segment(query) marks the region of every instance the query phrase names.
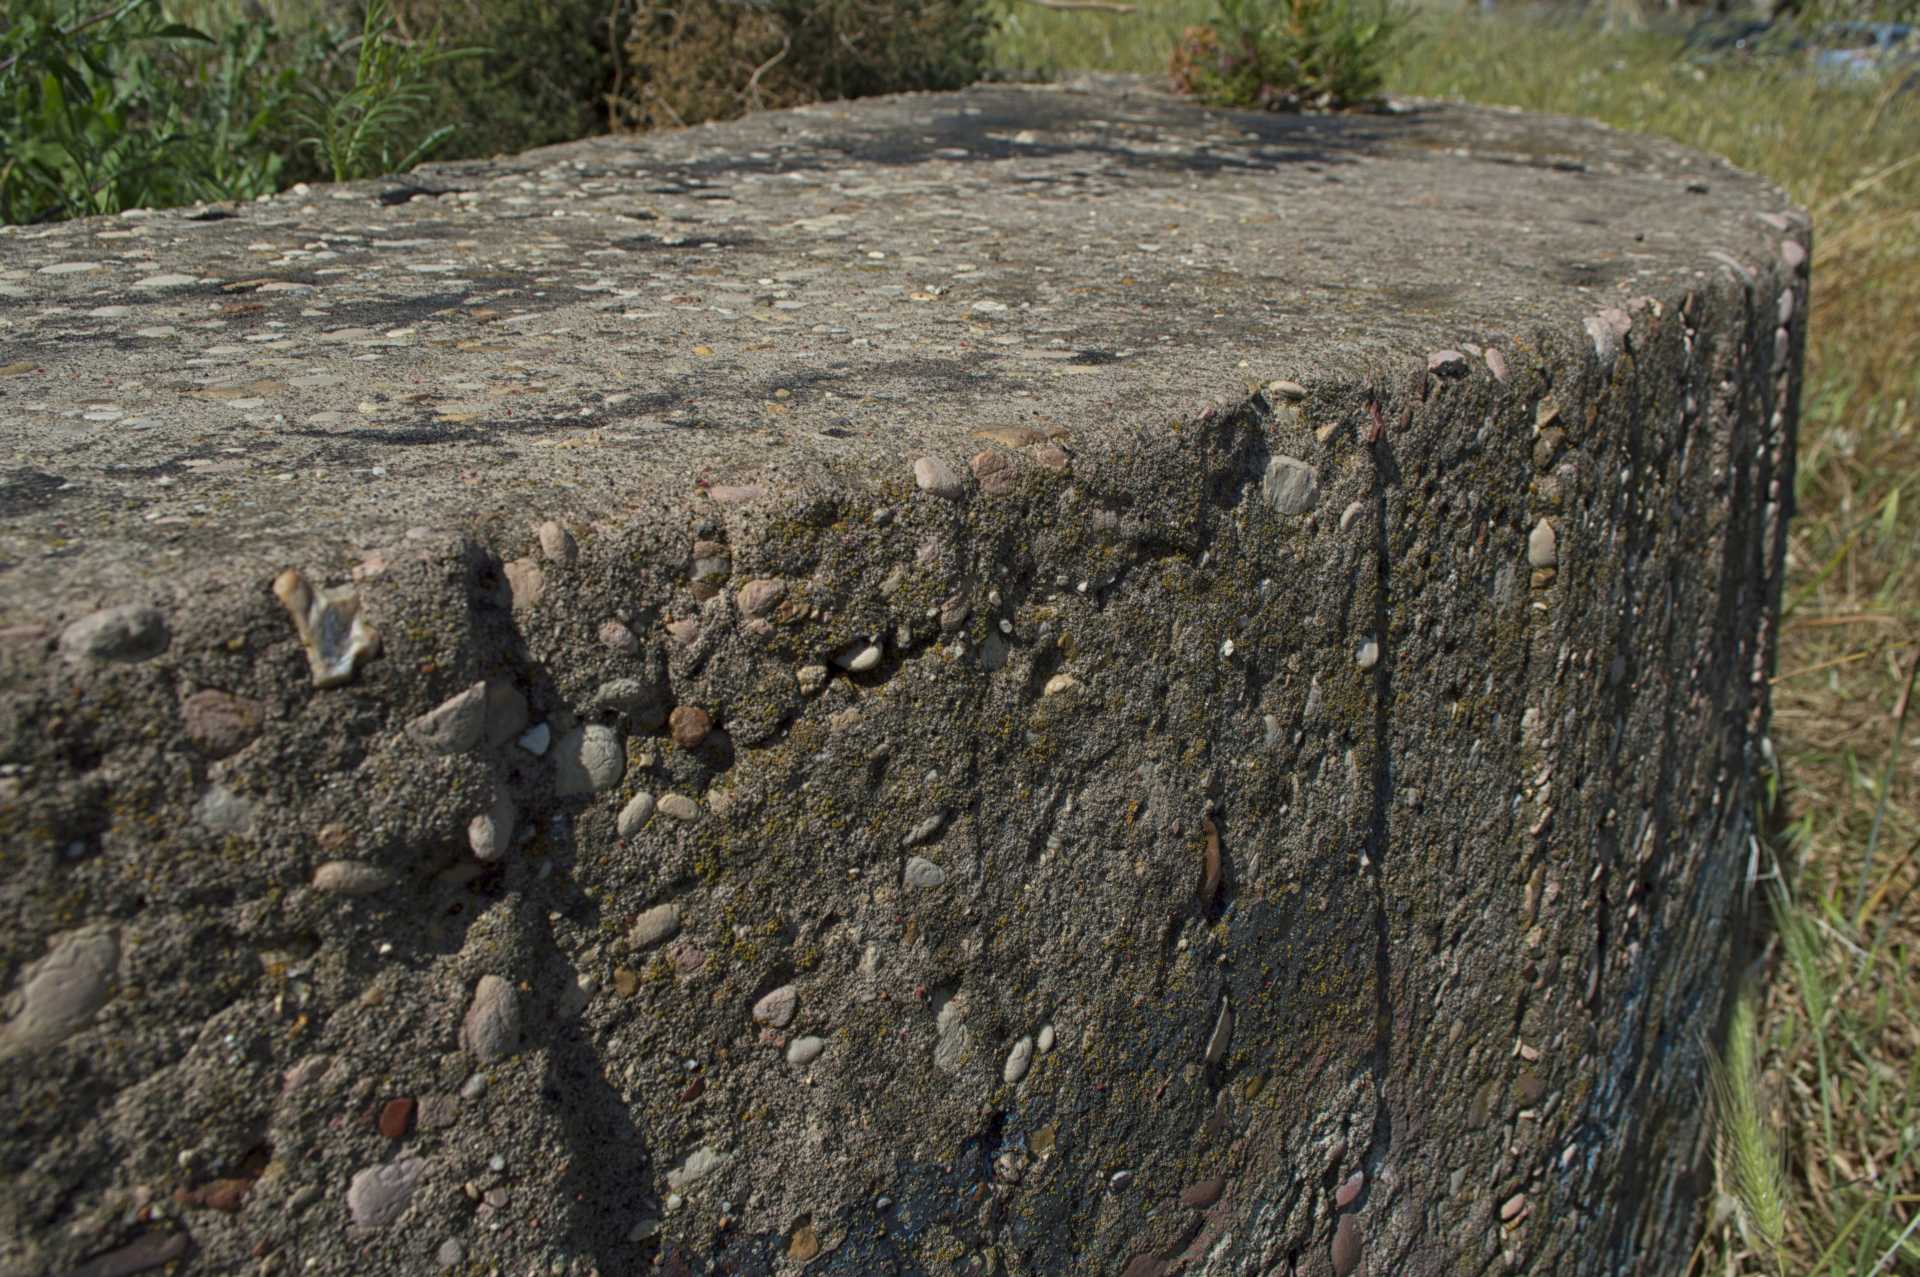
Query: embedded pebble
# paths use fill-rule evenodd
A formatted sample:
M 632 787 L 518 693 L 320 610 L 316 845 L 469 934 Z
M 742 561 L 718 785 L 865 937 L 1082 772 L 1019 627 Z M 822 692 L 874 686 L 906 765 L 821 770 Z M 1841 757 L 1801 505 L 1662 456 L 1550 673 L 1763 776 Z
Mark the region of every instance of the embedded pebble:
M 751 1012 L 752 1019 L 757 1023 L 782 1028 L 790 1023 L 797 1009 L 797 990 L 791 985 L 783 985 L 769 992 L 756 1001 Z
M 529 716 L 527 703 L 523 694 L 510 682 L 488 680 L 485 684 L 485 734 L 488 745 L 497 748 L 513 738 L 525 728 Z
M 619 837 L 631 837 L 647 823 L 654 811 L 655 801 L 652 795 L 643 792 L 636 795 L 623 807 L 618 816 L 616 826 Z
M 516 742 L 519 748 L 536 757 L 544 756 L 551 744 L 552 734 L 550 725 L 544 721 L 530 728 L 520 735 Z
M 468 833 L 469 847 L 476 859 L 485 862 L 498 861 L 508 850 L 517 818 L 517 809 L 509 794 L 503 789 L 496 793 L 493 805 L 489 812 L 476 816 L 469 822 Z
M 709 1176 L 723 1165 L 726 1159 L 720 1151 L 709 1145 L 701 1147 L 688 1156 L 679 1167 L 669 1171 L 667 1178 L 670 1188 L 676 1193 Z
M 695 706 L 682 705 L 675 708 L 669 716 L 669 731 L 675 743 L 684 749 L 695 749 L 706 739 L 712 728 L 712 721 L 707 712 Z
M 973 1038 L 971 1030 L 963 1024 L 953 1024 L 939 1035 L 934 1050 L 934 1064 L 948 1075 L 957 1074 L 971 1057 L 973 1049 Z
M 656 906 L 638 915 L 629 933 L 629 939 L 636 946 L 643 949 L 657 945 L 677 934 L 680 926 L 680 911 L 677 905 L 668 903 Z
M 1366 1183 L 1366 1175 L 1364 1170 L 1356 1170 L 1343 1182 L 1336 1192 L 1335 1199 L 1335 1210 L 1343 1210 L 1358 1198 Z
M 555 745 L 555 793 L 563 797 L 599 792 L 617 784 L 625 774 L 626 758 L 621 733 L 617 728 L 602 724 L 591 724 L 573 729 Z
M 747 616 L 759 616 L 771 610 L 784 597 L 786 590 L 785 583 L 778 579 L 757 579 L 748 582 L 736 592 L 736 602 L 740 611 Z
M 922 819 L 903 837 L 901 847 L 908 848 L 919 845 L 932 839 L 940 830 L 946 818 L 946 813 L 941 811 Z
M 1336 1277 L 1348 1277 L 1359 1265 L 1362 1248 L 1361 1232 L 1355 1214 L 1344 1214 L 1339 1219 L 1331 1245 L 1331 1262 Z
M 657 799 L 657 811 L 676 820 L 691 821 L 699 817 L 699 807 L 695 800 L 687 796 L 676 793 L 668 793 Z
M 543 570 L 536 561 L 530 558 L 522 558 L 505 563 L 502 569 L 509 588 L 512 611 L 523 611 L 536 606 L 544 597 L 546 589 L 546 578 Z
M 797 1068 L 809 1065 L 823 1053 L 827 1044 L 824 1038 L 809 1035 L 794 1039 L 787 1049 L 786 1058 L 789 1065 Z
M 223 785 L 216 784 L 210 787 L 196 804 L 194 811 L 196 821 L 211 833 L 226 835 L 237 835 L 247 833 L 252 827 L 254 808 L 253 802 Z
M 640 643 L 629 627 L 617 620 L 610 619 L 602 623 L 598 632 L 599 640 L 603 646 L 613 651 L 628 655 L 639 652 Z
M 877 667 L 884 655 L 882 646 L 877 643 L 855 643 L 842 650 L 834 659 L 835 663 L 845 670 L 852 673 L 862 673 Z
M 1508 366 L 1501 351 L 1493 347 L 1488 347 L 1484 354 L 1484 359 L 1492 375 L 1498 382 L 1503 383 L 1508 381 Z
M 1281 515 L 1300 515 L 1312 510 L 1318 501 L 1317 478 L 1313 467 L 1300 459 L 1280 454 L 1269 462 L 1262 481 L 1262 492 L 1271 507 Z
M 1216 1203 L 1224 1191 L 1225 1181 L 1223 1176 L 1213 1176 L 1189 1185 L 1181 1191 L 1180 1198 L 1182 1204 L 1192 1208 L 1205 1208 Z
M 1807 262 L 1807 250 L 1798 240 L 1786 239 L 1781 242 L 1780 251 L 1782 260 L 1789 269 L 1797 271 Z
M 802 693 L 809 696 L 815 695 L 824 689 L 828 681 L 830 673 L 825 665 L 812 664 L 798 668 L 795 675 L 797 685 Z
M 1042 1027 L 1038 1035 L 1037 1048 L 1041 1054 L 1047 1054 L 1052 1050 L 1055 1043 L 1055 1029 L 1050 1023 Z
M 480 979 L 463 1023 L 460 1035 L 461 1044 L 482 1064 L 492 1063 L 511 1055 L 519 1049 L 522 1024 L 522 1016 L 519 995 L 513 986 L 499 976 L 487 975 Z
M 436 1261 L 442 1269 L 458 1267 L 465 1260 L 465 1252 L 458 1239 L 448 1238 L 442 1242 L 436 1252 Z
M 382 1136 L 391 1140 L 397 1140 L 403 1137 L 412 1125 L 417 1103 L 411 1098 L 397 1098 L 387 1102 L 381 1109 L 377 1122 L 377 1128 Z
M 1551 524 L 1543 517 L 1528 536 L 1528 556 L 1530 564 L 1536 568 L 1556 567 L 1558 561 L 1557 536 Z
M 1205 1062 L 1210 1065 L 1217 1065 L 1224 1060 L 1230 1043 L 1233 1024 L 1233 1016 L 1227 999 L 1223 996 L 1218 1014 L 1205 1051 Z
M 1270 394 L 1287 401 L 1296 402 L 1305 398 L 1307 393 L 1305 387 L 1294 381 L 1282 379 L 1269 382 L 1266 388 Z
M 431 752 L 449 755 L 463 753 L 478 744 L 486 723 L 486 683 L 477 682 L 462 692 L 408 723 L 406 730 L 413 739 Z
M 424 1130 L 438 1130 L 450 1127 L 457 1122 L 460 1110 L 460 1100 L 457 1096 L 442 1094 L 423 1096 L 419 1101 L 416 1118 L 417 1127 Z
M 617 678 L 603 683 L 594 692 L 592 703 L 595 708 L 610 708 L 622 714 L 635 729 L 653 731 L 667 721 L 667 709 L 664 692 L 658 685 L 633 678 Z
M 1003 1069 L 1003 1080 L 1010 1085 L 1018 1084 L 1028 1072 L 1031 1065 L 1034 1049 L 1034 1043 L 1032 1037 L 1023 1037 L 1015 1043 L 1006 1060 Z
M 314 890 L 328 894 L 359 896 L 374 894 L 387 889 L 394 882 L 391 873 L 375 865 L 353 860 L 336 860 L 323 863 L 315 872 L 311 884 Z
M 474 1101 L 483 1096 L 488 1086 L 487 1077 L 483 1074 L 476 1073 L 469 1077 L 462 1087 L 460 1093 L 460 1098 L 466 1101 Z
M 1079 681 L 1070 674 L 1060 673 L 1051 677 L 1044 686 L 1042 692 L 1043 697 L 1050 697 L 1064 693 L 1080 686 Z M 1231 639 L 1227 646 L 1231 649 Z
M 1370 636 L 1361 643 L 1356 653 L 1355 660 L 1357 667 L 1363 670 L 1371 669 L 1377 664 L 1379 656 L 1379 649 L 1378 642 Z
M 1466 375 L 1468 365 L 1465 355 L 1457 350 L 1448 349 L 1430 353 L 1427 360 L 1427 368 L 1430 373 L 1445 377 L 1457 377 Z
M 94 926 L 51 936 L 47 954 L 26 968 L 17 991 L 18 1011 L 0 1034 L 0 1057 L 55 1044 L 79 1031 L 106 1002 L 121 954 L 116 932 L 110 928 Z
M 1115 1191 L 1122 1191 L 1130 1186 L 1134 1178 L 1132 1172 L 1125 1170 L 1121 1170 L 1113 1173 L 1109 1178 L 1109 1187 Z
M 910 887 L 925 889 L 935 888 L 943 885 L 947 878 L 946 871 L 938 865 L 920 856 L 913 856 L 907 860 L 903 876 L 905 884 Z
M 364 1169 L 354 1175 L 348 1190 L 347 1201 L 353 1223 L 363 1228 L 381 1228 L 390 1224 L 404 1212 L 411 1196 L 427 1165 L 421 1158 L 406 1157 L 384 1165 Z
M 137 662 L 148 659 L 164 651 L 170 640 L 165 618 L 154 608 L 135 605 L 127 605 L 98 611 L 71 624 L 62 631 L 58 648 L 70 660 Z
M 1359 517 L 1364 513 L 1365 505 L 1359 501 L 1353 501 L 1343 511 L 1339 521 L 1339 525 L 1342 531 L 1348 530 Z
M 572 566 L 577 558 L 577 544 L 572 534 L 555 520 L 541 523 L 535 532 L 545 558 L 550 561 L 563 566 Z
M 932 495 L 945 498 L 959 498 L 964 491 L 962 482 L 950 465 L 936 457 L 924 456 L 912 463 L 917 486 Z
M 296 633 L 306 653 L 311 679 L 316 688 L 330 688 L 349 682 L 361 663 L 380 653 L 381 634 L 360 613 L 360 597 L 349 587 L 315 590 L 298 569 L 287 569 L 273 582 L 273 590 L 294 623 Z
M 1505 1201 L 1500 1208 L 1500 1217 L 1503 1222 L 1510 1222 L 1521 1216 L 1527 1205 L 1527 1198 L 1525 1193 L 1517 1193 Z
M 215 689 L 205 689 L 190 696 L 182 703 L 181 714 L 186 735 L 203 753 L 212 758 L 223 758 L 243 748 L 260 730 L 265 713 L 258 702 Z

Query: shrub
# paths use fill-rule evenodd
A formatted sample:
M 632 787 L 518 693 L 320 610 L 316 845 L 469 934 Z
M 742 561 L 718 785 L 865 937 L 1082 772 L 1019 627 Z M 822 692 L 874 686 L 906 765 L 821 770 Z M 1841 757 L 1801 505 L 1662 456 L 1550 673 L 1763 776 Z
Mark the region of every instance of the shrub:
M 949 89 L 969 85 L 984 72 L 993 20 L 988 0 L 641 0 L 633 24 L 618 105 L 622 124 L 641 128 L 682 125 L 734 117 L 753 110 L 901 91 Z
M 1217 13 L 1206 25 L 1188 28 L 1175 48 L 1169 68 L 1175 88 L 1213 105 L 1278 110 L 1341 110 L 1374 105 L 1383 84 L 1384 65 L 1405 25 L 1405 18 L 1385 0 L 1219 0 Z

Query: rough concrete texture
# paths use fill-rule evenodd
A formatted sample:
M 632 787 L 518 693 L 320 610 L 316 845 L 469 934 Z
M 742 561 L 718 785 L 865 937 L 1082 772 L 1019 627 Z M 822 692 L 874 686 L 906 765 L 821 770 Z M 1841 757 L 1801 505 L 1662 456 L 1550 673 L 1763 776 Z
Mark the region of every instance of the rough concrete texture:
M 656 138 L 601 140 L 251 204 L 11 230 L 0 242 L 0 990 L 5 990 L 0 1268 L 9 1273 L 744 1273 L 1247 1274 L 1679 1271 L 1702 1189 L 1702 1063 L 1732 962 L 1780 579 L 1806 296 L 1807 221 L 1775 190 L 1714 160 L 1579 122 L 1440 106 L 1345 120 L 1218 114 L 1109 82 L 824 106 Z

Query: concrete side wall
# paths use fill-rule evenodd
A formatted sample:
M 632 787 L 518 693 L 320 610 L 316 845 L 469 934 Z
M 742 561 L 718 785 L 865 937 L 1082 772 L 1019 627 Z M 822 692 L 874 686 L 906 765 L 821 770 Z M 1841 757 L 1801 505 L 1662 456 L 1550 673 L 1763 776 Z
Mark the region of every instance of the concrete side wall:
M 1685 1265 L 1703 1184 L 1703 1041 L 1719 1020 L 1735 949 L 1781 577 L 1805 306 L 1804 243 L 1779 262 L 1716 268 L 1691 289 L 1602 309 L 1579 331 L 1540 330 L 1304 388 L 1277 382 L 1197 418 L 1131 426 L 1116 443 L 1070 454 L 1043 430 L 1008 430 L 875 473 L 777 493 L 724 489 L 595 521 L 418 533 L 348 561 L 240 573 L 166 609 L 137 604 L 0 637 L 0 1104 L 0 1266 L 23 1273 L 262 1272 L 1210 1273 L 1673 1272 Z

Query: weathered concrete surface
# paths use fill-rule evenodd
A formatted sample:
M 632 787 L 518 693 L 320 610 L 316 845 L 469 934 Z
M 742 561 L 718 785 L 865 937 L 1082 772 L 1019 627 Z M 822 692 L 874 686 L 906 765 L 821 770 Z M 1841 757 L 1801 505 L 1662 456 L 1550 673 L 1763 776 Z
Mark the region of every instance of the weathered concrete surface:
M 1111 85 L 1077 92 L 1004 88 L 804 111 L 666 137 L 585 143 L 390 183 L 296 193 L 213 217 L 167 212 L 0 236 L 0 990 L 5 990 L 0 1268 L 13 1272 L 383 1272 L 1120 1273 L 1677 1272 L 1700 1189 L 1701 1042 L 1722 1007 L 1777 604 L 1805 299 L 1806 220 L 1774 190 L 1715 161 L 1578 123 L 1448 107 L 1338 121 L 1220 115 Z

